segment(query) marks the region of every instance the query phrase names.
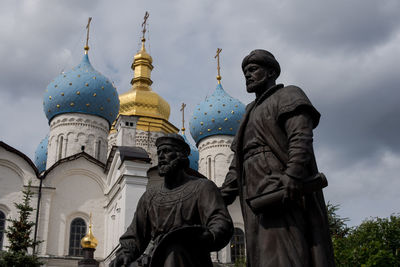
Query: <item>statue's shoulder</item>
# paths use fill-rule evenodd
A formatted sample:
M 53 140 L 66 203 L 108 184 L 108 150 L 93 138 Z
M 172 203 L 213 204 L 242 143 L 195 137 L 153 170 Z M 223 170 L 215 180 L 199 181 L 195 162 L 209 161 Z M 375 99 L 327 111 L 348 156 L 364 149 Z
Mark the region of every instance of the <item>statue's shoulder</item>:
M 200 177 L 199 182 L 199 187 L 202 188 L 206 188 L 204 189 L 208 191 L 210 190 L 217 189 L 217 188 L 216 184 L 212 181 L 208 179 L 201 179 Z
M 280 90 L 279 89 L 276 93 L 276 94 L 280 99 L 280 101 L 284 104 L 286 104 L 286 102 L 293 102 L 301 100 L 303 101 L 310 102 L 308 98 L 304 92 L 300 87 L 293 85 L 283 86 Z
M 320 117 L 319 113 L 313 105 L 303 90 L 299 87 L 293 85 L 289 85 L 282 88 L 276 92 L 276 96 L 278 104 L 278 119 L 289 113 L 294 112 L 297 110 L 302 110 L 308 113 L 312 117 L 314 126 L 315 127 L 318 125 Z

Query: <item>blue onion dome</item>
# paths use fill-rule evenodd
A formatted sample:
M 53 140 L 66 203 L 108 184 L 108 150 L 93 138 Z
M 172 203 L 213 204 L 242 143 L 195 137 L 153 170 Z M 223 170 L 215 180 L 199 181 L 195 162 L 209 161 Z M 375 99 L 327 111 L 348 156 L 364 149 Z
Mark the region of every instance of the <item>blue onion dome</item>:
M 34 161 L 35 165 L 40 173 L 41 173 L 46 170 L 47 155 L 48 147 L 48 140 L 49 136 L 47 135 L 39 144 L 35 152 L 35 156 Z
M 189 145 L 191 151 L 189 157 L 188 157 L 190 161 L 190 168 L 195 170 L 198 171 L 198 170 L 199 152 L 197 148 L 189 142 L 184 132 L 183 131 L 182 136 L 187 144 Z
M 219 83 L 211 96 L 207 97 L 204 101 L 197 105 L 189 123 L 190 132 L 197 145 L 205 137 L 216 135 L 235 135 L 238 129 L 240 121 L 245 113 L 245 105 L 237 99 L 233 98 L 225 92 L 220 83 Z
M 57 115 L 67 113 L 81 113 L 95 115 L 108 120 L 110 127 L 118 114 L 119 108 L 119 100 L 117 91 L 113 84 L 104 76 L 93 68 L 89 61 L 88 55 L 84 54 L 81 63 L 69 71 L 61 74 L 57 77 L 48 85 L 44 95 L 44 111 L 49 122 Z

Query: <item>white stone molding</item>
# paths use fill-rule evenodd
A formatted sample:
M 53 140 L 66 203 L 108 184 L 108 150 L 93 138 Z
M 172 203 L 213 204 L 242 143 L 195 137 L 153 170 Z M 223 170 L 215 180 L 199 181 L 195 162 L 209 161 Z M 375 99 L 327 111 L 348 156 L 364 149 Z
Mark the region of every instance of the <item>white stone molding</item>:
M 109 129 L 108 122 L 103 118 L 94 115 L 75 113 L 67 113 L 58 115 L 51 120 L 50 124 L 49 143 L 48 147 L 47 168 L 51 167 L 55 163 L 59 160 L 66 157 L 82 152 L 82 147 L 84 147 L 84 151 L 95 158 L 104 163 L 106 160 L 106 152 Z M 95 146 L 99 139 L 102 142 L 101 147 L 102 152 L 96 154 Z
M 231 144 L 233 140 L 233 136 L 221 135 L 216 135 L 207 137 L 200 141 L 198 146 L 199 154 L 199 172 L 207 177 L 217 184 L 217 186 L 221 186 L 229 169 L 230 162 L 233 157 L 233 153 L 230 148 Z
M 15 163 L 5 159 L 0 159 L 0 166 L 6 167 L 10 169 L 16 173 L 18 177 L 20 177 L 22 182 L 24 182 L 23 179 L 24 175 L 24 171 L 16 164 Z

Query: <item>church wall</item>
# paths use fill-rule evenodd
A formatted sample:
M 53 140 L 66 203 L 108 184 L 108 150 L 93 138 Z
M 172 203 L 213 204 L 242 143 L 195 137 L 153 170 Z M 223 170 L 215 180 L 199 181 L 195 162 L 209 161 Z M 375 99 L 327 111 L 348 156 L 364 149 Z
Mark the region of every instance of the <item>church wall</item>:
M 104 218 L 105 214 L 104 209 L 105 204 L 104 189 L 104 183 L 105 175 L 102 168 L 90 162 L 83 158 L 80 158 L 73 161 L 64 163 L 56 167 L 45 179 L 45 186 L 49 188 L 54 188 L 52 192 L 48 194 L 51 202 L 48 209 L 49 224 L 46 236 L 40 237 L 47 240 L 46 255 L 67 256 L 69 252 L 69 237 L 70 225 L 73 219 L 79 217 L 84 219 L 88 228 L 89 222 L 89 216 L 92 212 L 93 233 L 100 242 L 95 252 L 95 257 L 100 258 L 104 258 Z
M 81 152 L 83 146 L 85 152 L 102 162 L 105 163 L 107 155 L 107 138 L 109 130 L 108 122 L 104 119 L 100 117 L 87 114 L 70 113 L 66 114 L 61 114 L 55 117 L 51 120 L 50 127 L 48 151 L 47 164 L 47 168 L 51 167 L 58 160 Z
M 32 191 L 36 191 L 34 187 L 38 185 L 39 181 L 33 168 L 25 159 L 15 153 L 8 151 L 1 147 L 0 148 L 0 209 L 6 216 L 6 218 L 17 218 L 18 216 L 17 210 L 14 205 L 14 203 L 21 203 L 23 194 L 22 195 L 23 186 L 28 184 L 29 179 L 32 181 Z M 37 197 L 35 194 L 31 200 L 31 206 L 36 209 L 36 201 Z M 5 235 L 4 236 L 3 248 L 8 245 L 8 241 Z M 34 211 L 30 218 L 33 222 L 35 219 L 35 214 Z M 6 221 L 6 227 L 10 224 Z

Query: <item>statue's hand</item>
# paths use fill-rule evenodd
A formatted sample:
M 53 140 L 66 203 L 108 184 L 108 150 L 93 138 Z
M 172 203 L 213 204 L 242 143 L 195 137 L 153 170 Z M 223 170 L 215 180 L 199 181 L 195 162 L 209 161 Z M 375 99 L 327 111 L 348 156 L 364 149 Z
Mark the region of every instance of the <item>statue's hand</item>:
M 299 199 L 302 195 L 302 185 L 301 181 L 294 179 L 287 175 L 283 175 L 282 179 L 281 179 L 285 189 L 283 202 L 284 201 L 285 202 L 288 200 L 295 200 Z
M 205 230 L 200 236 L 200 243 L 206 247 L 211 247 L 214 241 L 214 237 L 210 231 L 209 230 Z
M 127 267 L 131 265 L 129 264 L 133 261 L 131 256 L 128 254 L 121 252 L 116 257 L 115 265 L 113 266 L 120 267 Z

